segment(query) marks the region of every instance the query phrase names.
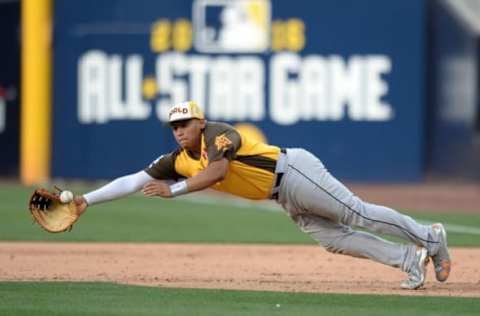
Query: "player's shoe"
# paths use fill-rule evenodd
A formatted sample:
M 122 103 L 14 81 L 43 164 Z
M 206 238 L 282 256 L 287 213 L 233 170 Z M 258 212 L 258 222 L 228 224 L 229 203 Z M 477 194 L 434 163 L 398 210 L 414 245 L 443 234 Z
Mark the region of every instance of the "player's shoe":
M 425 281 L 427 265 L 429 259 L 427 250 L 422 247 L 418 247 L 415 253 L 415 257 L 413 265 L 410 268 L 408 275 L 408 279 L 403 281 L 401 284 L 401 288 L 405 289 L 414 290 L 418 289 L 422 287 Z
M 441 282 L 446 281 L 449 276 L 451 268 L 451 261 L 448 249 L 446 231 L 441 223 L 436 223 L 431 226 L 436 241 L 437 239 L 440 243 L 437 252 L 431 256 L 435 270 L 436 279 Z

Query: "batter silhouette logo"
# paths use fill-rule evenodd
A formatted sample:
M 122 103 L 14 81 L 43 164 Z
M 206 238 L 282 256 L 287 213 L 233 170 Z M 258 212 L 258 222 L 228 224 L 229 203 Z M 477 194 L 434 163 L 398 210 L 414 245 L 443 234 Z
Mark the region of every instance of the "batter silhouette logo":
M 195 40 L 194 44 L 196 49 L 201 52 L 212 53 L 222 52 L 235 53 L 247 53 L 264 52 L 269 48 L 270 40 L 269 32 L 271 19 L 270 8 L 270 2 L 267 0 L 195 0 L 193 7 L 193 20 L 195 31 Z

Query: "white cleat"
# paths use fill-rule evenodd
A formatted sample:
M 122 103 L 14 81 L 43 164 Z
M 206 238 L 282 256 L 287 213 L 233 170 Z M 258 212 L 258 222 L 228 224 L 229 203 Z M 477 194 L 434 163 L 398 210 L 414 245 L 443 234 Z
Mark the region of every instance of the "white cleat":
M 428 261 L 428 253 L 426 249 L 419 247 L 416 251 L 415 256 L 415 260 L 408 274 L 408 279 L 401 282 L 401 288 L 405 289 L 414 290 L 418 289 L 422 287 L 425 281 L 426 273 L 426 269 Z
M 451 261 L 448 249 L 447 242 L 446 231 L 441 223 L 437 223 L 432 225 L 432 229 L 437 238 L 440 242 L 439 248 L 435 254 L 431 256 L 435 269 L 435 273 L 437 281 L 443 282 L 447 280 L 449 276 L 451 269 Z

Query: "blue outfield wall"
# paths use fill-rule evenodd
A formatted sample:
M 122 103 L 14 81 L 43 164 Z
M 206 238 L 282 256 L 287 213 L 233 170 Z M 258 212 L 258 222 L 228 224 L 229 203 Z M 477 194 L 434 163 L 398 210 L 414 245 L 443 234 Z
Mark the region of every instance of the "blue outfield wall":
M 480 43 L 479 34 L 474 31 L 444 2 L 437 5 L 433 5 L 429 8 L 431 16 L 430 22 L 431 36 L 429 36 L 431 43 L 429 47 L 430 64 L 429 113 L 429 154 L 427 158 L 429 176 L 433 178 L 446 178 L 450 177 L 476 180 L 480 180 L 480 119 L 479 77 Z
M 381 0 L 359 1 L 355 0 L 317 1 L 264 0 L 232 1 L 228 0 L 166 1 L 142 0 L 78 1 L 56 0 L 54 28 L 54 119 L 52 176 L 68 178 L 111 178 L 142 169 L 158 156 L 176 147 L 171 133 L 163 124 L 167 106 L 175 102 L 193 99 L 203 106 L 208 118 L 231 123 L 248 122 L 257 126 L 265 133 L 270 143 L 286 147 L 304 147 L 319 156 L 336 176 L 342 179 L 364 181 L 416 181 L 423 177 L 424 115 L 424 52 L 425 2 L 416 0 L 385 1 Z
M 0 176 L 14 176 L 18 174 L 19 164 L 20 119 L 20 104 L 19 100 L 20 76 L 20 34 L 19 30 L 20 20 L 20 1 L 9 1 L 2 3 L 0 0 L 0 37 L 2 40 L 2 45 L 0 51 Z

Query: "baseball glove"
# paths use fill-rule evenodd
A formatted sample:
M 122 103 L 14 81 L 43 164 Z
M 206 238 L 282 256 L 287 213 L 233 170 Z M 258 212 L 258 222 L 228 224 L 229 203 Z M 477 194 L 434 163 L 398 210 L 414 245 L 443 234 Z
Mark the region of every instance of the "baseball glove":
M 42 188 L 39 188 L 34 191 L 29 201 L 29 209 L 34 220 L 38 224 L 47 231 L 53 233 L 58 233 L 72 230 L 73 225 L 79 218 L 76 205 L 74 201 L 67 203 L 62 203 L 59 194 Z

